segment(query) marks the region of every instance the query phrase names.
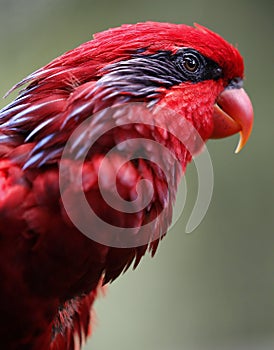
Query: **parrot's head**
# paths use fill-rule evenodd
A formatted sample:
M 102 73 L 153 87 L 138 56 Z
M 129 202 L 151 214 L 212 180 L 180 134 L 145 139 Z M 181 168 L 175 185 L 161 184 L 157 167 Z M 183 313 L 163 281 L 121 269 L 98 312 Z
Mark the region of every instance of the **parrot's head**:
M 253 120 L 253 108 L 248 96 L 243 89 L 244 66 L 242 58 L 238 50 L 215 33 L 202 26 L 196 24 L 195 27 L 164 23 L 145 22 L 134 25 L 125 25 L 95 35 L 97 57 L 99 61 L 104 62 L 103 73 L 101 84 L 113 91 L 113 95 L 118 94 L 123 95 L 127 98 L 152 101 L 176 111 L 192 122 L 204 140 L 211 138 L 222 138 L 240 132 L 240 139 L 236 152 L 240 151 L 250 136 Z

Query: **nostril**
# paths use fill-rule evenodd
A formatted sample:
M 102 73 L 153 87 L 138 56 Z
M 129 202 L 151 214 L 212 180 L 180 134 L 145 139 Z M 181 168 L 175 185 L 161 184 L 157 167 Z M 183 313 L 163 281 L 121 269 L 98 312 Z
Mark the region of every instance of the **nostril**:
M 231 79 L 227 87 L 227 89 L 239 89 L 243 87 L 243 79 L 239 77 L 238 77 Z

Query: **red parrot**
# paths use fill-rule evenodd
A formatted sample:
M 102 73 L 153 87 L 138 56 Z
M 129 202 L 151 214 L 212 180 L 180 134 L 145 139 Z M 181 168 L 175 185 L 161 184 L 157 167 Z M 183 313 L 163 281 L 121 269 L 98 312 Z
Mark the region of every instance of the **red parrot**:
M 2 349 L 62 350 L 73 349 L 82 344 L 91 331 L 91 308 L 101 286 L 114 280 L 132 264 L 134 269 L 148 249 L 154 255 L 159 241 L 165 234 L 171 221 L 172 210 L 178 182 L 192 156 L 202 148 L 192 151 L 182 142 L 157 124 L 161 118 L 161 110 L 174 111 L 165 117 L 165 123 L 182 130 L 184 140 L 188 139 L 190 145 L 195 144 L 197 137 L 181 122 L 186 120 L 197 132 L 204 142 L 211 138 L 222 138 L 240 132 L 240 141 L 237 152 L 243 147 L 249 137 L 252 128 L 253 112 L 251 102 L 242 87 L 244 71 L 243 59 L 237 49 L 213 32 L 199 25 L 193 27 L 181 24 L 147 22 L 130 25 L 125 25 L 96 34 L 93 39 L 64 54 L 28 76 L 13 88 L 23 87 L 16 99 L 0 111 L 0 274 L 1 278 L 0 301 L 0 341 Z M 113 194 L 112 182 L 117 164 L 122 164 L 114 178 L 120 197 L 127 203 L 134 202 L 138 195 L 137 184 L 142 180 L 149 180 L 153 191 L 150 201 L 140 210 L 127 212 L 106 202 L 99 185 L 98 171 L 107 153 L 119 144 L 131 139 L 147 139 L 163 146 L 176 157 L 180 165 L 162 156 L 165 169 L 161 171 L 149 146 L 144 145 L 145 157 L 133 154 L 127 162 L 125 151 L 132 152 L 125 142 L 120 152 L 110 154 L 104 168 L 101 185 L 109 195 Z M 121 231 L 125 228 L 132 228 L 129 234 L 135 242 L 132 246 L 125 245 L 115 236 L 112 244 L 104 244 L 107 233 L 101 226 L 94 223 L 91 228 L 100 239 L 91 239 L 73 222 L 80 218 L 81 223 L 89 218 L 83 207 L 72 205 L 70 209 L 64 203 L 83 193 L 90 206 L 101 220 Z M 119 122 L 124 119 L 131 120 L 130 103 L 140 103 L 155 122 L 149 125 L 141 121 L 126 125 Z M 106 133 L 98 137 L 90 149 L 87 141 L 97 129 L 110 123 Z M 81 129 L 71 143 L 68 142 L 75 131 L 87 119 L 88 127 Z M 150 230 L 145 232 L 146 243 L 140 239 L 142 228 L 151 222 Z M 69 157 L 64 151 L 68 144 L 74 157 Z M 80 168 L 82 183 L 78 181 L 77 173 Z M 110 107 L 115 108 L 112 114 L 104 111 Z M 165 215 L 155 220 L 166 207 Z M 60 183 L 60 173 L 63 180 L 62 189 Z M 66 165 L 61 170 L 61 161 Z

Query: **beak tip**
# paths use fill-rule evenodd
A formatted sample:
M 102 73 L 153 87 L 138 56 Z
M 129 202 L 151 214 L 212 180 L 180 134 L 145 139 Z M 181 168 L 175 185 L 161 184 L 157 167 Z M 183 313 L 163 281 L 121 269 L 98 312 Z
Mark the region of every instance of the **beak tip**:
M 236 154 L 238 154 L 244 147 L 247 141 L 247 139 L 244 139 L 242 132 L 240 132 L 240 138 L 237 146 L 234 152 Z
M 243 146 L 241 143 L 241 140 L 240 140 L 234 152 L 236 154 L 237 154 L 242 150 Z

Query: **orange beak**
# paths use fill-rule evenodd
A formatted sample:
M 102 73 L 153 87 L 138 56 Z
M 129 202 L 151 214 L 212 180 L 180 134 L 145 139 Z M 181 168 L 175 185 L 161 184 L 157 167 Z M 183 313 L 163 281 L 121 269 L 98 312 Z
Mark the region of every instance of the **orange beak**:
M 213 132 L 210 138 L 221 138 L 229 136 L 234 134 L 240 132 L 240 139 L 237 147 L 235 151 L 236 154 L 243 148 L 247 141 L 250 135 L 252 130 L 253 120 L 253 108 L 250 100 L 248 96 L 243 88 L 227 88 L 219 95 L 216 102 L 214 106 L 213 120 L 214 124 Z

